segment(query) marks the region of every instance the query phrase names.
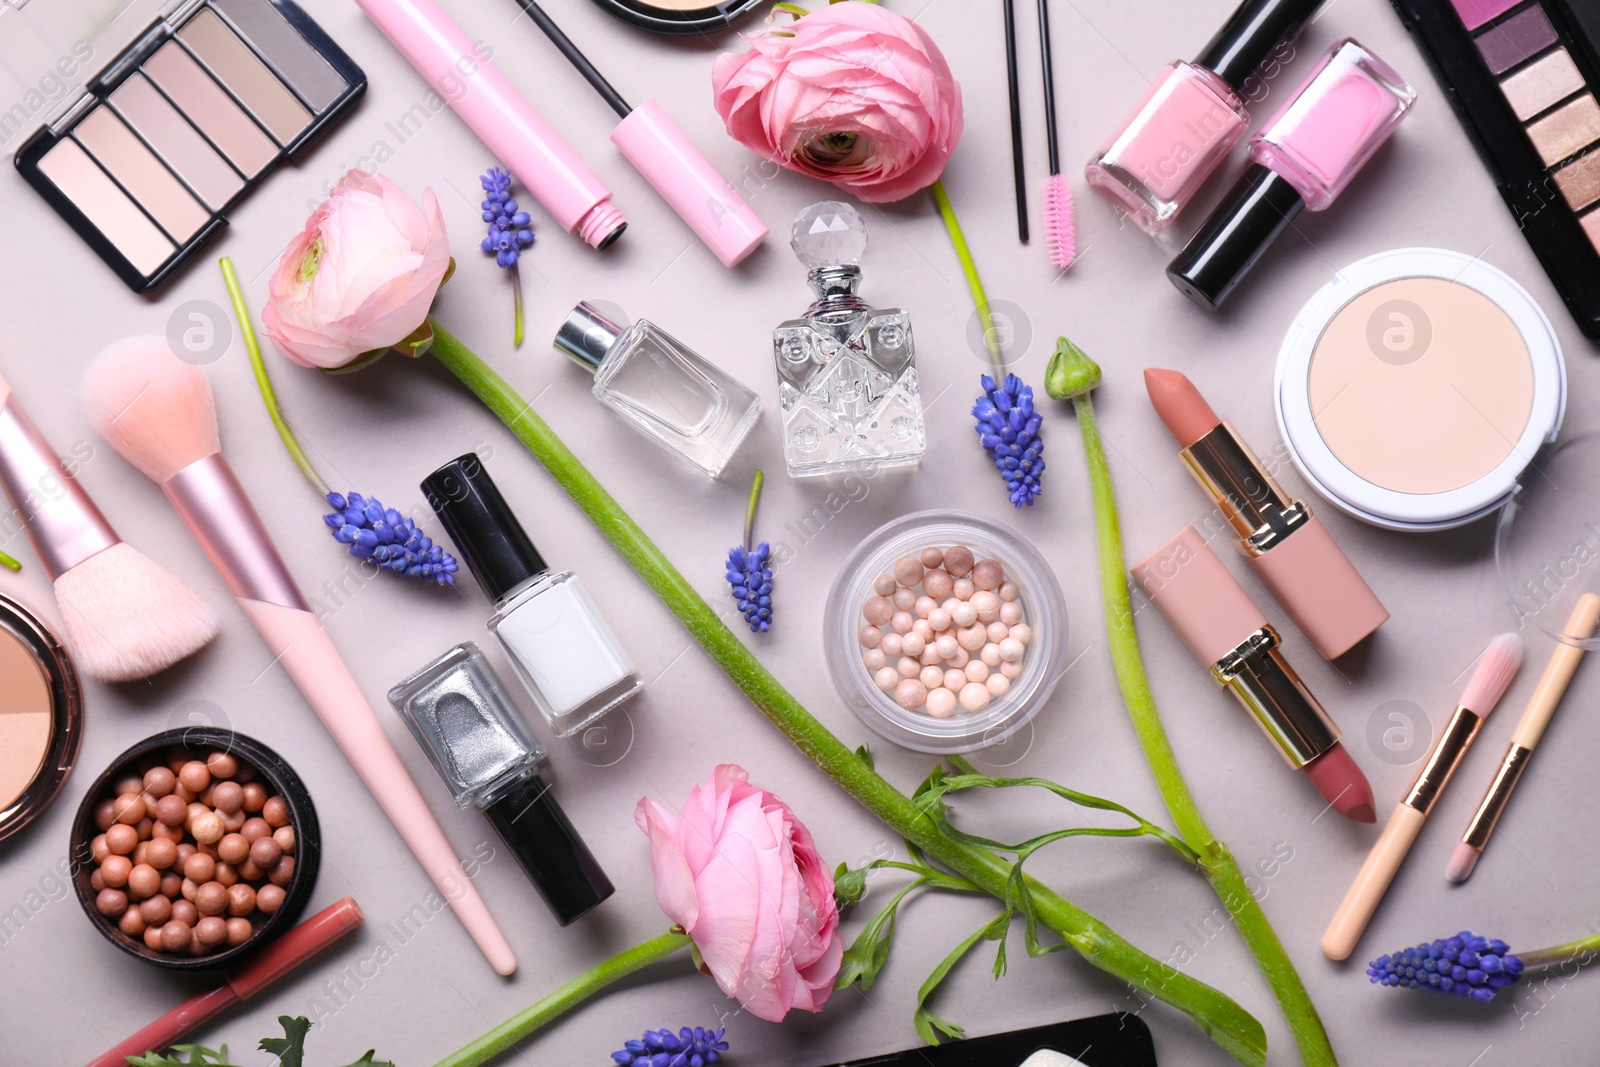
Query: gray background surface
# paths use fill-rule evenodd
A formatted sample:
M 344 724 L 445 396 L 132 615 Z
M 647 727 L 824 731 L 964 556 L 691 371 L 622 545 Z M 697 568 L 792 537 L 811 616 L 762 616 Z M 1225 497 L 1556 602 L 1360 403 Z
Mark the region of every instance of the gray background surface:
M 203 986 L 112 950 L 52 881 L 81 792 L 113 755 L 140 738 L 200 715 L 276 746 L 310 783 L 324 824 L 324 865 L 312 908 L 353 893 L 369 917 L 365 929 L 263 998 L 197 1035 L 251 1065 L 277 1013 L 324 1015 L 311 1040 L 313 1063 L 348 1062 L 370 1046 L 403 1064 L 428 1064 L 603 957 L 659 932 L 644 839 L 631 820 L 639 796 L 675 804 L 720 761 L 736 761 L 798 809 L 830 861 L 859 863 L 899 844 L 765 723 L 513 438 L 438 367 L 393 358 L 356 376 L 326 378 L 270 357 L 283 405 L 328 479 L 409 507 L 419 478 L 444 460 L 476 448 L 553 563 L 578 570 L 639 663 L 649 687 L 590 747 L 552 744 L 551 769 L 562 802 L 620 888 L 611 903 L 574 928 L 559 930 L 503 851 L 478 881 L 522 961 L 514 981 L 496 978 L 448 914 L 404 938 L 394 925 L 429 893 L 429 884 L 154 487 L 94 437 L 77 400 L 80 368 L 102 345 L 132 333 L 161 331 L 184 302 L 224 303 L 213 255 L 233 256 L 258 314 L 271 267 L 322 191 L 349 166 L 374 166 L 415 194 L 438 193 L 460 265 L 436 312 L 529 398 L 714 604 L 727 605 L 719 552 L 739 535 L 745 487 L 704 481 L 635 436 L 588 397 L 585 377 L 545 343 L 577 299 L 606 299 L 657 322 L 758 389 L 770 408 L 740 462 L 769 471 L 760 534 L 794 552 L 778 579 L 777 628 L 751 643 L 779 678 L 849 743 L 871 742 L 886 775 L 910 789 L 932 762 L 869 734 L 834 694 L 821 647 L 821 610 L 838 562 L 871 529 L 914 508 L 961 506 L 1013 523 L 1053 561 L 1069 602 L 1071 669 L 1030 736 L 980 761 L 1045 776 L 1163 815 L 1117 694 L 1102 634 L 1089 504 L 1074 422 L 1048 403 L 1048 492 L 1033 510 L 1014 515 L 966 417 L 980 369 L 968 293 L 928 197 L 874 211 L 863 294 L 913 314 L 931 433 L 916 476 L 878 479 L 846 496 L 782 476 L 768 331 L 807 304 L 803 273 L 784 241 L 794 212 L 833 190 L 766 167 L 724 136 L 708 100 L 711 57 L 738 40 L 674 41 L 634 31 L 579 0 L 550 9 L 627 96 L 660 98 L 724 173 L 738 178 L 776 235 L 738 271 L 724 271 L 608 143 L 612 114 L 509 1 L 445 4 L 608 183 L 633 225 L 616 248 L 598 255 L 535 213 L 539 242 L 524 261 L 530 336 L 520 353 L 509 348 L 509 281 L 480 255 L 477 174 L 495 161 L 457 118 L 441 112 L 400 133 L 427 87 L 352 3 L 305 0 L 305 5 L 371 75 L 369 98 L 302 166 L 281 171 L 232 215 L 230 233 L 157 301 L 131 296 L 8 166 L 0 176 L 0 251 L 10 279 L 0 306 L 0 362 L 59 451 L 94 442 L 82 479 L 127 540 L 174 567 L 224 610 L 225 630 L 212 649 L 156 681 L 115 690 L 92 684 L 80 767 L 50 813 L 0 852 L 0 908 L 43 902 L 0 940 L 0 1062 L 78 1064 Z M 1057 0 L 1054 9 L 1062 141 L 1078 200 L 1081 261 L 1055 278 L 1041 241 L 1019 249 L 1013 226 L 1001 27 L 995 4 L 902 3 L 942 44 L 965 91 L 968 131 L 945 177 L 990 290 L 1031 338 L 1019 368 L 1038 387 L 1053 337 L 1067 332 L 1106 368 L 1098 405 L 1111 450 L 1131 557 L 1207 511 L 1144 395 L 1139 372 L 1150 364 L 1184 369 L 1264 454 L 1279 445 L 1269 400 L 1274 353 L 1296 309 L 1337 267 L 1386 248 L 1431 244 L 1480 255 L 1519 279 L 1547 309 L 1567 349 L 1571 378 L 1569 433 L 1591 429 L 1592 349 L 1568 319 L 1396 16 L 1382 0 L 1335 0 L 1304 35 L 1256 115 L 1263 118 L 1331 41 L 1354 33 L 1420 88 L 1416 112 L 1330 212 L 1304 217 L 1221 315 L 1198 313 L 1160 275 L 1172 250 L 1125 229 L 1081 184 L 1081 164 L 1166 61 L 1195 54 L 1233 6 L 1226 0 Z M 1427 1055 L 1434 1065 L 1571 1060 L 1595 1035 L 1593 978 L 1526 991 L 1491 1007 L 1368 988 L 1362 960 L 1468 926 L 1531 948 L 1595 929 L 1592 748 L 1600 671 L 1584 668 L 1490 854 L 1467 888 L 1450 889 L 1441 871 L 1549 651 L 1542 640 L 1416 849 L 1350 964 L 1327 963 L 1316 942 L 1377 831 L 1332 816 L 1199 670 L 1165 624 L 1144 614 L 1140 632 L 1172 740 L 1208 816 L 1245 866 L 1280 859 L 1259 891 L 1348 1065 Z M 1397 702 L 1438 731 L 1483 644 L 1511 621 L 1492 566 L 1490 523 L 1431 537 L 1383 533 L 1319 511 L 1394 614 L 1373 643 L 1334 667 L 1291 634 L 1288 655 L 1339 721 L 1386 810 L 1409 784 L 1428 737 L 1393 752 L 1375 744 Z M 237 338 L 207 370 L 218 395 L 226 452 L 462 855 L 493 838 L 479 814 L 458 811 L 382 697 L 390 685 L 458 640 L 484 641 L 489 605 L 470 580 L 451 592 L 361 577 L 327 537 L 310 494 L 271 433 Z M 726 1022 L 737 1063 L 807 1066 L 911 1046 L 914 993 L 934 963 L 993 910 L 987 901 L 924 897 L 906 906 L 891 964 L 871 994 L 839 993 L 821 1017 L 795 1016 L 780 1029 L 746 1015 L 680 959 L 605 995 L 524 1048 L 517 1063 L 595 1064 L 644 1027 Z M 1275 1065 L 1297 1061 L 1264 982 L 1202 881 L 1153 843 L 1084 839 L 1037 856 L 1032 869 L 1145 948 L 1229 992 L 1266 1024 Z M 1001 983 L 976 959 L 949 981 L 937 1010 L 979 1034 L 1139 1006 L 1123 987 L 1066 953 L 1029 961 L 1019 950 Z M 963 825 L 1006 838 L 1070 823 L 1074 813 L 987 795 L 965 805 Z M 1163 1064 L 1223 1064 L 1227 1059 L 1175 1011 L 1147 1008 Z M 1029 174 L 1036 192 L 1045 154 L 1033 14 L 1020 3 Z M 0 589 L 55 619 L 49 584 L 20 538 L 0 546 L 28 560 Z M 1242 167 L 1238 152 L 1178 231 L 1186 234 Z

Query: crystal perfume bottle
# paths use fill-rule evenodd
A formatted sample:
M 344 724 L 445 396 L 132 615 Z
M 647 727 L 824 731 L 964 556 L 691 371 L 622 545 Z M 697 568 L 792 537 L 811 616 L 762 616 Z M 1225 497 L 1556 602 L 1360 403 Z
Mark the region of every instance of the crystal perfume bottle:
M 866 222 L 852 205 L 828 200 L 803 209 L 794 223 L 791 244 L 798 259 L 809 268 L 808 281 L 817 297 L 803 317 L 780 323 L 773 335 L 787 473 L 796 478 L 916 464 L 924 453 L 926 442 L 910 319 L 902 309 L 875 309 L 856 295 L 860 278 L 859 259 L 867 244 Z
M 575 306 L 556 335 L 553 345 L 593 373 L 593 395 L 646 436 L 680 456 L 707 475 L 718 478 L 760 415 L 760 400 L 752 390 L 645 319 L 627 326 L 586 301 Z

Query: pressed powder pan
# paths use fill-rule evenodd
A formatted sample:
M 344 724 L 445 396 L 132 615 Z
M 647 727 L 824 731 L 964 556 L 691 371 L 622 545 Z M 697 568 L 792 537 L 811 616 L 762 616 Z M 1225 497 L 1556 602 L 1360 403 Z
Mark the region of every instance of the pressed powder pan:
M 38 618 L 17 602 L 0 595 L 0 841 L 16 833 L 39 816 L 56 797 L 75 763 L 82 734 L 82 695 L 77 673 L 63 646 Z

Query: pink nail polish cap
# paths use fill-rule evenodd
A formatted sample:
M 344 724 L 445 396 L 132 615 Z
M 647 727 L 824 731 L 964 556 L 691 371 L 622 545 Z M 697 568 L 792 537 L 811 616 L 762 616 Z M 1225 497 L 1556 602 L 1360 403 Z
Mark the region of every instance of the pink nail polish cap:
M 357 4 L 504 165 L 567 232 L 576 233 L 594 248 L 605 248 L 619 237 L 627 224 L 621 212 L 610 202 L 611 192 L 453 21 L 431 0 L 356 0 Z
M 768 234 L 768 228 L 726 179 L 711 165 L 659 104 L 652 100 L 637 106 L 620 122 L 610 139 L 727 268 L 736 265 L 752 252 Z

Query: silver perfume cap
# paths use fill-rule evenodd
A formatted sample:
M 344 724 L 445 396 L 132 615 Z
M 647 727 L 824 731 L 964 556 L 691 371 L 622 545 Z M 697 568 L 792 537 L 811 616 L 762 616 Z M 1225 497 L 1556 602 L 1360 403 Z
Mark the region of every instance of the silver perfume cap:
M 597 370 L 612 347 L 628 326 L 617 323 L 589 302 L 580 302 L 571 312 L 558 330 L 553 342 L 555 349 L 569 356 L 592 371 Z

